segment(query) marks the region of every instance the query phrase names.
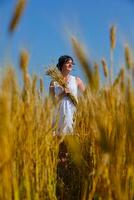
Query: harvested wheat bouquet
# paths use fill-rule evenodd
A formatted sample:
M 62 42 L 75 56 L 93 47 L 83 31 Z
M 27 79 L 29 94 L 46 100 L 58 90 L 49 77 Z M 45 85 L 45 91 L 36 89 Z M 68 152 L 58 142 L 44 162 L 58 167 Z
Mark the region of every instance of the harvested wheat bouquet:
M 53 80 L 57 82 L 59 85 L 65 89 L 69 88 L 67 87 L 67 83 L 65 81 L 63 76 L 59 70 L 55 67 L 51 67 L 46 71 L 46 75 L 50 76 Z M 67 95 L 71 100 L 74 105 L 77 106 L 78 102 L 74 95 L 72 93 L 68 93 Z

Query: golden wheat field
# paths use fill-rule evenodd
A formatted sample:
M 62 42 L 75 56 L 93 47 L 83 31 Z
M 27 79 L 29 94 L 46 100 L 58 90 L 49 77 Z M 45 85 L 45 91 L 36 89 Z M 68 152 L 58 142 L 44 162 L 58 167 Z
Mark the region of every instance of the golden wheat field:
M 116 47 L 116 29 L 113 25 L 110 30 L 110 40 L 111 44 L 110 59 L 110 66 L 108 67 L 104 57 L 100 64 L 95 63 L 93 67 L 88 60 L 82 44 L 74 37 L 71 38 L 72 47 L 87 79 L 86 91 L 80 96 L 77 105 L 77 112 L 75 113 L 74 134 L 69 136 L 61 137 L 53 136 L 52 120 L 54 108 L 53 100 L 45 92 L 42 79 L 35 76 L 31 77 L 28 71 L 29 55 L 26 49 L 20 52 L 20 69 L 22 73 L 23 81 L 23 88 L 19 87 L 14 67 L 7 67 L 4 74 L 1 76 L 0 85 L 0 200 L 134 200 L 134 88 L 133 84 L 134 76 L 134 64 L 129 47 L 126 45 L 124 51 L 125 60 L 124 67 L 120 69 L 118 76 L 113 78 L 113 72 L 114 50 Z M 25 7 L 26 0 L 20 0 L 17 5 L 8 31 L 13 34 Z M 102 66 L 105 78 L 103 86 L 102 87 L 100 69 Z M 36 86 L 39 81 L 39 87 Z M 66 153 L 66 158 L 63 157 Z

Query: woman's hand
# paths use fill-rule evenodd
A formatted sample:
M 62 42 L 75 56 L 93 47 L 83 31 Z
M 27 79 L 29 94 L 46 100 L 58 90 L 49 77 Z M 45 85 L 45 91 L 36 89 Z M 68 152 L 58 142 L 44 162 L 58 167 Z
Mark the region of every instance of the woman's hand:
M 64 91 L 64 92 L 67 96 L 70 92 L 71 94 L 71 92 L 69 88 L 65 88 Z
M 70 89 L 66 88 L 62 89 L 64 90 L 59 94 L 59 97 L 60 99 L 64 97 L 65 96 L 66 96 L 70 93 Z
M 63 97 L 68 96 L 69 93 L 71 93 L 70 89 L 66 88 L 62 88 L 62 92 L 57 96 L 57 100 L 61 100 Z

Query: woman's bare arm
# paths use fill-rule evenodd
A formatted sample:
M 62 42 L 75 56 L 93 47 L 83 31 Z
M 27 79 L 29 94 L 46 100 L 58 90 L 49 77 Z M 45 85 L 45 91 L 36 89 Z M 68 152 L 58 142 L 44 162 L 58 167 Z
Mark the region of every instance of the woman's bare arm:
M 76 78 L 78 87 L 78 89 L 81 90 L 79 91 L 83 93 L 85 90 L 85 86 L 82 80 L 78 77 Z

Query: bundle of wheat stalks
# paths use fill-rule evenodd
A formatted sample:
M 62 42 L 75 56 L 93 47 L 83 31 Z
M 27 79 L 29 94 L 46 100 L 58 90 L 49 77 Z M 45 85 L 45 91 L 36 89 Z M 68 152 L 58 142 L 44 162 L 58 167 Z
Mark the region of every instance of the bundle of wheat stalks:
M 46 72 L 46 75 L 50 76 L 53 80 L 59 84 L 63 89 L 67 89 L 68 87 L 67 88 L 67 83 L 65 81 L 63 76 L 59 70 L 55 67 L 53 67 L 49 68 Z M 75 97 L 72 93 L 68 93 L 67 95 L 75 106 L 77 106 L 78 103 L 76 98 Z

